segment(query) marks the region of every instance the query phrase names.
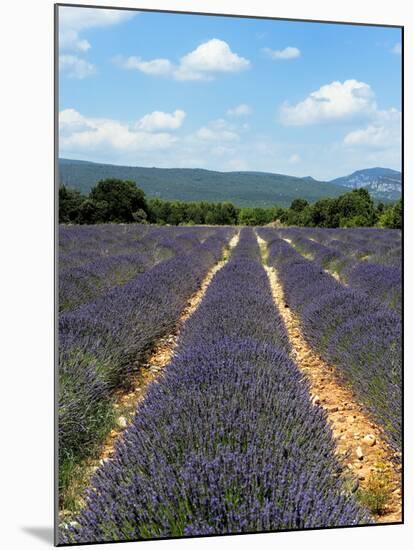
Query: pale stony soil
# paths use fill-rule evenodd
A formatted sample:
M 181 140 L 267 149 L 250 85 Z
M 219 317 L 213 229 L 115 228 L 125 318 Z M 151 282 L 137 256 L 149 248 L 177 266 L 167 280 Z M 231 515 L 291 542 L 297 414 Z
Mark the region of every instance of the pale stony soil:
M 225 265 L 232 250 L 237 244 L 239 239 L 239 233 L 236 233 L 225 248 L 223 252 L 223 258 L 207 274 L 198 290 L 191 296 L 174 329 L 170 334 L 160 339 L 153 349 L 148 359 L 132 381 L 131 385 L 132 389 L 127 392 L 120 391 L 116 394 L 114 406 L 117 421 L 103 445 L 99 457 L 89 460 L 85 467 L 84 478 L 80 481 L 79 494 L 79 507 L 82 507 L 83 503 L 81 494 L 86 487 L 90 485 L 90 480 L 95 471 L 106 461 L 110 459 L 114 452 L 115 444 L 132 421 L 140 404 L 144 400 L 150 384 L 156 382 L 162 374 L 164 367 L 171 361 L 178 342 L 180 330 L 185 322 L 195 311 L 201 302 L 215 274 Z M 59 514 L 61 521 L 67 522 L 73 514 L 69 511 L 61 510 Z
M 278 278 L 276 270 L 265 265 L 275 303 L 282 316 L 291 342 L 293 359 L 309 381 L 314 405 L 325 409 L 337 446 L 337 454 L 346 465 L 351 481 L 351 490 L 366 489 L 371 476 L 383 472 L 390 477 L 391 497 L 384 514 L 373 518 L 378 522 L 385 523 L 398 522 L 402 520 L 401 467 L 395 459 L 396 455 L 385 441 L 381 428 L 372 421 L 346 385 L 339 380 L 334 367 L 324 362 L 305 340 L 302 333 L 299 318 L 293 313 L 284 300 L 283 288 Z M 265 258 L 267 251 L 266 242 L 258 237 L 259 244 Z

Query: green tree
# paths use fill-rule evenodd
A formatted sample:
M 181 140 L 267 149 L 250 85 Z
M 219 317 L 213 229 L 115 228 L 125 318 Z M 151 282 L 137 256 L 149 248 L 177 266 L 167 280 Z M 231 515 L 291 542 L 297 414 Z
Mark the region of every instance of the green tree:
M 199 203 L 195 202 L 197 203 L 190 203 L 188 204 L 187 213 L 189 221 L 193 222 L 193 224 L 198 225 L 202 224 L 204 223 L 204 219 L 203 212 L 201 208 Z
M 171 225 L 178 225 L 181 223 L 185 223 L 186 219 L 185 212 L 185 205 L 179 201 L 175 201 L 170 203 L 169 213 L 166 222 Z
M 340 196 L 337 200 L 337 210 L 340 220 L 340 226 L 344 227 L 351 226 L 372 226 L 375 222 L 375 210 L 373 200 L 366 189 L 357 189 Z
M 245 207 L 240 209 L 239 216 L 239 220 L 238 220 L 240 225 L 256 225 L 256 219 L 254 211 L 254 209 L 249 207 Z
M 148 221 L 151 223 L 156 223 L 158 224 L 165 223 L 165 219 L 163 216 L 163 212 L 164 202 L 157 198 L 153 199 L 149 199 L 147 202 L 148 216 Z
M 403 212 L 402 199 L 401 199 L 394 205 L 393 212 L 393 224 L 394 224 L 393 228 L 402 229 L 403 223 Z
M 384 203 L 381 202 L 377 204 L 376 208 L 375 206 L 374 217 L 374 221 L 375 225 L 379 223 L 379 220 L 385 209 L 385 207 Z
M 351 217 L 341 218 L 340 222 L 340 226 L 341 228 L 364 227 L 369 227 L 370 225 L 369 220 L 366 216 L 359 214 L 356 215 Z
M 161 222 L 165 223 L 165 224 L 170 222 L 168 221 L 170 217 L 172 207 L 171 206 L 171 202 L 167 201 L 162 201 L 160 209 L 160 218 Z
M 307 200 L 299 198 L 298 199 L 294 199 L 291 204 L 290 209 L 296 212 L 302 212 L 308 205 L 309 204 Z
M 373 226 L 376 221 L 376 213 L 373 201 L 371 197 L 366 189 L 356 189 L 342 195 L 337 198 L 331 199 L 323 199 L 303 210 L 304 215 L 300 221 L 305 225 L 309 225 L 317 227 L 348 227 Z
M 205 223 L 208 225 L 215 225 L 216 221 L 216 217 L 213 211 L 211 210 L 209 210 L 205 216 Z
M 141 208 L 132 214 L 134 215 L 132 215 L 135 222 L 140 223 L 147 223 L 148 216 L 146 212 Z
M 313 205 L 311 210 L 310 217 L 311 225 L 317 227 L 338 227 L 339 223 L 339 218 L 336 211 L 336 207 L 335 200 L 331 199 L 323 199 L 318 201 Z
M 90 224 L 103 223 L 107 221 L 108 215 L 108 204 L 104 201 L 97 201 L 86 198 L 82 203 L 79 210 L 79 215 L 78 219 L 79 223 L 84 224 Z
M 221 204 L 221 224 L 226 225 L 233 225 L 237 224 L 238 214 L 239 209 L 235 207 L 232 203 L 226 202 Z
M 395 229 L 402 229 L 402 219 L 403 215 L 402 202 L 401 198 L 398 202 L 392 205 L 387 205 L 384 209 L 378 220 L 378 225 L 381 227 Z
M 79 221 L 79 212 L 81 205 L 85 198 L 79 191 L 69 188 L 64 185 L 59 188 L 58 198 L 59 204 L 59 223 L 68 223 L 70 222 L 75 223 Z
M 311 205 L 309 205 L 304 208 L 300 214 L 299 225 L 306 227 L 308 227 L 312 226 L 312 209 Z
M 102 180 L 90 191 L 89 199 L 97 203 L 105 202 L 107 205 L 106 219 L 103 221 L 112 222 L 134 222 L 133 213 L 141 209 L 147 212 L 147 207 L 144 192 L 136 186 L 136 183 L 132 181 L 127 181 L 111 178 Z
M 265 225 L 269 223 L 275 219 L 275 209 L 271 208 L 251 207 L 240 208 L 238 219 L 240 225 L 247 225 L 256 226 Z

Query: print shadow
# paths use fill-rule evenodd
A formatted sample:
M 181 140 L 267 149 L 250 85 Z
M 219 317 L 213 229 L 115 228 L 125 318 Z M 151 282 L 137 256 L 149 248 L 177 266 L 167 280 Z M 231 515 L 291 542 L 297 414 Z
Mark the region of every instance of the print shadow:
M 54 541 L 54 532 L 53 527 L 39 527 L 22 527 L 22 531 L 42 541 L 49 543 L 53 545 Z

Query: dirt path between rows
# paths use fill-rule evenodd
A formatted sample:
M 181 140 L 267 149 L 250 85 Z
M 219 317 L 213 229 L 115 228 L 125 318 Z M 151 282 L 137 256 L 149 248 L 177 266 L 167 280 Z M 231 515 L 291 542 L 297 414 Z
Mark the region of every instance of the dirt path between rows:
M 377 523 L 393 523 L 402 521 L 402 502 L 401 465 L 396 461 L 397 455 L 386 443 L 381 429 L 372 421 L 353 395 L 351 390 L 338 380 L 334 367 L 324 362 L 305 340 L 301 330 L 299 318 L 286 304 L 282 287 L 276 270 L 267 265 L 267 243 L 257 235 L 275 303 L 284 321 L 290 339 L 294 361 L 310 382 L 311 393 L 314 405 L 325 408 L 336 443 L 338 456 L 345 461 L 351 479 L 349 487 L 353 491 L 359 490 L 362 492 L 371 490 L 386 478 L 389 496 L 389 501 L 381 515 L 373 515 Z
M 132 389 L 126 393 L 121 391 L 115 394 L 115 400 L 114 407 L 116 419 L 116 424 L 111 431 L 102 446 L 100 455 L 95 459 L 90 459 L 86 465 L 82 478 L 78 480 L 79 486 L 72 489 L 78 496 L 78 509 L 83 506 L 82 494 L 90 484 L 90 480 L 95 471 L 106 461 L 110 459 L 114 452 L 115 444 L 132 421 L 139 405 L 145 398 L 149 385 L 160 377 L 164 368 L 171 360 L 178 343 L 180 332 L 183 325 L 199 306 L 214 276 L 227 262 L 233 248 L 237 245 L 239 238 L 239 232 L 237 232 L 223 249 L 222 259 L 209 271 L 196 292 L 191 296 L 174 329 L 170 334 L 160 339 L 153 349 L 147 361 L 133 379 L 131 383 Z M 67 523 L 76 515 L 77 511 L 61 510 L 59 514 L 61 521 Z

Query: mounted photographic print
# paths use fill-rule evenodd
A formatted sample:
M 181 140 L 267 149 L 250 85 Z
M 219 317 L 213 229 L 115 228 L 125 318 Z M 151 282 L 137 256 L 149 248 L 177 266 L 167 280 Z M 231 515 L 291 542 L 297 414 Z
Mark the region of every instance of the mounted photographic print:
M 61 4 L 55 6 L 57 259 L 56 440 L 56 543 L 60 545 L 394 524 L 402 522 L 402 77 L 403 27 L 95 7 Z

